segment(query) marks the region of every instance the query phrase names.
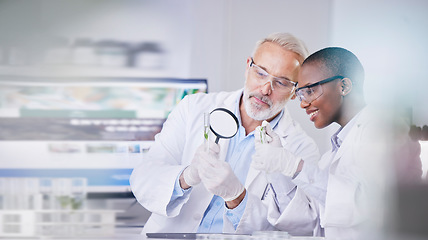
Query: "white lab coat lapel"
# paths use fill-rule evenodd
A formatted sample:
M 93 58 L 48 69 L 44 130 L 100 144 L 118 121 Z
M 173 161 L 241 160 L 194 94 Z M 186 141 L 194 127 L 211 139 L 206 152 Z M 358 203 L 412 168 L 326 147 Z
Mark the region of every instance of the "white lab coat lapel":
M 352 149 L 355 142 L 359 142 L 357 140 L 361 132 L 361 128 L 369 119 L 368 112 L 367 108 L 364 108 L 355 123 L 355 124 L 350 131 L 344 140 L 341 146 L 335 156 L 332 162 L 331 166 L 342 157 L 344 153 L 349 152 L 349 149 Z
M 348 150 L 352 145 L 353 140 L 350 139 L 354 139 L 357 132 L 358 131 L 355 126 L 351 129 L 351 130 L 348 135 L 343 142 L 335 155 L 332 161 L 331 166 L 333 166 L 343 155 L 343 154 L 347 152 L 347 148 Z
M 290 115 L 287 109 L 285 107 L 283 115 L 274 131 L 280 136 L 282 144 L 284 145 L 287 137 L 286 130 L 292 122 Z

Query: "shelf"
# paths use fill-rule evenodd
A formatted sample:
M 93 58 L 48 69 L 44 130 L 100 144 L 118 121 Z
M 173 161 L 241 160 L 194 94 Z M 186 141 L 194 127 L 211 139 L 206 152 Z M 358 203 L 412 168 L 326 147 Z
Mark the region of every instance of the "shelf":
M 0 210 L 0 214 L 22 213 L 30 213 L 28 212 L 35 213 L 67 213 L 86 214 L 90 214 L 97 213 L 95 214 L 106 213 L 117 213 L 124 212 L 124 210 L 113 210 L 95 209 L 81 210 L 63 209 L 55 210 L 47 209 L 45 210 Z
M 98 236 L 113 235 L 116 224 L 116 213 L 124 211 L 120 210 L 0 210 L 0 237 L 23 237 L 46 236 L 84 236 L 93 235 Z
M 166 70 L 146 70 L 142 69 L 125 67 L 87 66 L 49 65 L 27 66 L 0 66 L 0 76 L 15 76 L 50 77 L 97 77 L 139 77 L 160 78 L 171 77 L 172 75 Z

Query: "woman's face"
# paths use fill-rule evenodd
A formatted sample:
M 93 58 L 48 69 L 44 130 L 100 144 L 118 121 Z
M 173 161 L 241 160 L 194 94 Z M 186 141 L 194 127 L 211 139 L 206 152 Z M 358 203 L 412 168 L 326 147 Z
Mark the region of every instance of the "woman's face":
M 338 123 L 342 113 L 342 108 L 343 98 L 341 94 L 341 78 L 316 86 L 318 87 L 317 91 L 321 91 L 321 95 L 313 101 L 309 103 L 304 100 L 301 101 L 301 108 L 305 109 L 310 119 L 314 124 L 316 128 L 323 128 L 334 122 Z M 331 77 L 335 74 L 328 73 L 330 71 L 324 71 L 325 67 L 321 64 L 317 63 L 310 63 L 302 66 L 302 67 L 298 75 L 298 88 L 310 85 Z M 303 91 L 308 89 L 302 89 Z

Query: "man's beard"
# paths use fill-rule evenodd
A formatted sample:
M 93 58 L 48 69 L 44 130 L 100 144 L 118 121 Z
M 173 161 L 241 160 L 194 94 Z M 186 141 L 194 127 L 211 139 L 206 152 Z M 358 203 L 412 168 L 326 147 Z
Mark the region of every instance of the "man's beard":
M 269 97 L 254 93 L 250 93 L 248 89 L 246 87 L 244 88 L 243 99 L 244 107 L 248 116 L 255 120 L 261 121 L 273 118 L 276 115 L 284 108 L 289 99 L 290 98 L 285 98 L 285 99 L 275 104 L 274 105 Z M 269 108 L 263 110 L 263 106 L 257 104 L 250 101 L 250 97 L 255 97 L 268 104 Z

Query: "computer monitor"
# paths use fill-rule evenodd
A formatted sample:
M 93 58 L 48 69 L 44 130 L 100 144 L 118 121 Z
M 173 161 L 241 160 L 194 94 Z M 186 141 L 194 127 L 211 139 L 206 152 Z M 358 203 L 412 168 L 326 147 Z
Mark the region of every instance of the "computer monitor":
M 89 197 L 123 196 L 132 197 L 129 182 L 129 177 L 134 167 L 144 159 L 145 154 L 154 140 L 154 136 L 159 132 L 168 115 L 183 97 L 189 94 L 207 91 L 207 79 L 111 78 L 85 78 L 69 77 L 65 78 L 47 77 L 1 77 L 0 85 L 0 177 L 27 177 L 46 178 L 82 177 L 87 179 L 87 189 Z

